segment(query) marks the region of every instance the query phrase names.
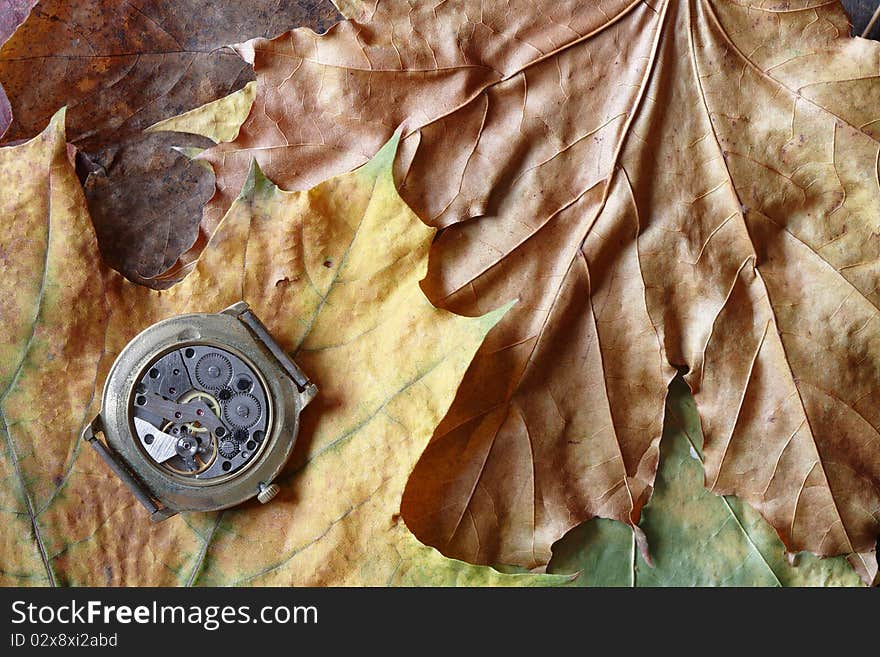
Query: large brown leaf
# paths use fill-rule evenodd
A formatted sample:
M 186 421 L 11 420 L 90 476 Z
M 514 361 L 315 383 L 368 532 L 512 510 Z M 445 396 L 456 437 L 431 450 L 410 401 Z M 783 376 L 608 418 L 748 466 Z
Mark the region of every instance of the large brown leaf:
M 521 300 L 488 337 L 407 488 L 403 516 L 419 537 L 450 555 L 482 563 L 503 562 L 535 567 L 547 563 L 552 543 L 573 525 L 596 515 L 634 524 L 654 484 L 666 388 L 677 367 L 687 368 L 705 432 L 706 485 L 716 493 L 738 495 L 760 511 L 792 551 L 850 555 L 866 580 L 875 574 L 874 544 L 880 513 L 880 265 L 878 163 L 880 46 L 848 37 L 848 22 L 837 2 L 802 0 L 784 3 L 719 0 L 611 1 L 595 3 L 459 2 L 437 4 L 367 3 L 360 19 L 339 24 L 322 38 L 304 30 L 241 46 L 255 67 L 259 87 L 255 103 L 237 138 L 206 153 L 217 174 L 218 190 L 203 219 L 208 231 L 243 181 L 252 156 L 280 186 L 296 190 L 364 162 L 400 123 L 406 128 L 397 174 L 402 194 L 428 224 L 445 229 L 436 240 L 424 289 L 449 309 L 475 315 L 515 297 Z
M 253 78 L 251 68 L 226 45 L 257 36 L 269 36 L 303 24 L 321 30 L 339 17 L 327 0 L 264 0 L 245 2 L 202 0 L 139 0 L 131 3 L 114 0 L 41 0 L 18 30 L 0 50 L 0 81 L 12 105 L 13 122 L 4 138 L 14 141 L 35 136 L 61 106 L 68 106 L 68 137 L 81 151 L 79 166 L 86 183 L 86 193 L 105 260 L 134 280 L 143 281 L 168 268 L 195 239 L 200 208 L 212 193 L 212 175 L 171 149 L 165 136 L 140 134 L 149 125 L 234 91 Z M 187 145 L 205 147 L 211 142 L 192 139 Z M 0 121 L 4 100 L 0 91 Z
M 564 577 L 501 574 L 491 569 L 451 560 L 417 541 L 402 522 L 398 508 L 407 476 L 446 409 L 474 352 L 505 309 L 473 319 L 434 308 L 420 290 L 433 230 L 423 225 L 396 193 L 391 173 L 396 139 L 368 165 L 302 193 L 283 193 L 254 168 L 247 184 L 187 279 L 161 293 L 131 283 L 99 262 L 95 237 L 64 141 L 63 113 L 59 113 L 43 134 L 19 146 L 0 149 L 0 261 L 4 274 L 0 281 L 0 516 L 8 528 L 0 533 L 0 583 L 93 585 L 250 584 L 552 584 Z M 241 298 L 247 299 L 319 387 L 319 394 L 303 415 L 298 441 L 282 480 L 282 493 L 268 505 L 249 504 L 217 514 L 183 514 L 156 525 L 77 433 L 96 410 L 104 380 L 121 347 L 152 322 L 182 312 L 216 311 Z

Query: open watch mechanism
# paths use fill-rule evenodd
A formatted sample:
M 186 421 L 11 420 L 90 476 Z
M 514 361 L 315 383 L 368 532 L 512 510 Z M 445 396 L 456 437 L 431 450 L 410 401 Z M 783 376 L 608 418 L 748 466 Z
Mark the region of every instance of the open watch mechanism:
M 267 503 L 279 490 L 273 482 L 289 456 L 296 437 L 300 412 L 317 391 L 243 301 L 219 313 L 182 315 L 156 323 L 135 337 L 122 351 L 113 366 L 104 389 L 101 412 L 83 431 L 83 438 L 89 440 L 112 470 L 122 479 L 157 521 L 185 510 L 213 510 L 228 507 L 255 496 Z M 107 444 L 96 437 L 103 432 Z
M 266 392 L 253 368 L 232 353 L 217 346 L 195 344 L 165 353 L 146 371 L 137 383 L 131 411 L 136 435 L 143 448 L 156 464 L 175 474 L 205 481 L 234 474 L 251 463 L 266 434 L 268 422 L 268 404 Z

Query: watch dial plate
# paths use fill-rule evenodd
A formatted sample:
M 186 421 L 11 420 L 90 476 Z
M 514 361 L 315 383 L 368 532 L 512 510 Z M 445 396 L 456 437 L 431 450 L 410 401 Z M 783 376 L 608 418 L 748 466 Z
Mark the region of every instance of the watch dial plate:
M 175 475 L 198 480 L 208 480 L 233 475 L 252 463 L 270 432 L 267 393 L 255 369 L 233 353 L 217 346 L 204 344 L 188 344 L 167 352 L 151 362 L 137 381 L 130 402 L 133 438 L 157 467 Z

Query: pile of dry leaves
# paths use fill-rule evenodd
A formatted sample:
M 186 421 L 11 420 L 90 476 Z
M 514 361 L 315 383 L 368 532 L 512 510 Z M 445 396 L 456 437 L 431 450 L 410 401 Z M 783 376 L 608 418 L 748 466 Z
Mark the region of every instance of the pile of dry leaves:
M 336 8 L 320 1 L 0 0 L 0 130 L 7 145 L 0 149 L 0 412 L 0 584 L 233 584 L 844 585 L 875 580 L 880 501 L 880 43 L 850 37 L 847 17 L 836 0 L 571 0 L 339 1 Z M 118 350 L 144 326 L 175 313 L 216 311 L 244 297 L 322 390 L 304 415 L 301 435 L 276 502 L 152 523 L 79 437 Z

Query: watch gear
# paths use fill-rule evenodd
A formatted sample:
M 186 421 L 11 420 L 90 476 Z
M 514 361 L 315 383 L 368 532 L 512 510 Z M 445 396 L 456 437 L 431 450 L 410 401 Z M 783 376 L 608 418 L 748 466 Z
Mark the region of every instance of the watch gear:
M 254 395 L 247 393 L 240 393 L 232 397 L 225 403 L 223 413 L 225 420 L 231 424 L 239 428 L 249 428 L 255 425 L 260 420 L 261 414 L 261 406 L 259 401 Z
M 216 351 L 201 356 L 195 367 L 195 377 L 199 384 L 205 388 L 212 389 L 224 388 L 232 378 L 233 372 L 232 364 L 227 357 Z
M 237 455 L 239 451 L 239 446 L 234 440 L 228 439 L 220 441 L 219 450 L 220 455 L 227 459 L 231 459 Z

